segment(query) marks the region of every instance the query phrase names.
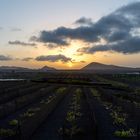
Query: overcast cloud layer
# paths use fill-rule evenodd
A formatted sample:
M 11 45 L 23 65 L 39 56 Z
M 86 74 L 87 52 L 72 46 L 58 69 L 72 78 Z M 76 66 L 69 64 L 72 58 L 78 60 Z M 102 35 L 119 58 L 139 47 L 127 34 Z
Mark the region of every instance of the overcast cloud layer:
M 79 27 L 73 29 L 73 28 L 60 27 L 54 30 L 50 31 L 43 30 L 38 37 L 34 36 L 35 37 L 31 37 L 31 40 L 46 43 L 52 43 L 57 45 L 55 46 L 59 46 L 61 45 L 66 46 L 70 44 L 71 43 L 67 40 L 80 40 L 94 45 L 90 46 L 86 46 L 85 48 L 77 50 L 80 52 L 87 53 L 91 54 L 100 51 L 111 51 L 120 52 L 125 54 L 132 53 L 136 53 L 140 52 L 140 2 L 136 2 L 123 7 L 108 15 L 103 17 L 95 23 L 92 23 L 92 20 L 88 18 L 81 18 L 74 23 L 79 24 Z M 102 41 L 100 40 L 105 40 L 104 44 L 100 43 L 102 44 L 95 45 L 95 43 Z

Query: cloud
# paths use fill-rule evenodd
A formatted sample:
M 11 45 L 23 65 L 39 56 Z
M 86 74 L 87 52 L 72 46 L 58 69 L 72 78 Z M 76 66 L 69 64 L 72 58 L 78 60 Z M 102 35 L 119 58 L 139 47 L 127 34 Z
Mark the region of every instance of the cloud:
M 138 53 L 140 52 L 140 32 L 139 34 L 135 34 L 134 30 L 139 30 L 140 28 L 140 2 L 137 2 L 123 7 L 119 9 L 107 16 L 102 18 L 95 24 L 94 28 L 99 29 L 100 27 L 100 31 L 96 32 L 96 35 L 101 37 L 99 38 L 101 38 L 105 39 L 107 43 L 105 44 L 94 45 L 91 47 L 85 47 L 78 50 L 78 52 L 87 53 L 92 53 L 104 51 L 110 51 L 117 52 L 125 54 Z
M 72 61 L 73 60 L 69 57 L 67 57 L 61 54 L 57 54 L 59 55 L 45 55 L 47 56 L 43 55 L 36 57 L 35 61 L 36 60 L 39 61 L 43 61 L 56 62 L 61 61 L 65 63 L 68 62 Z
M 83 25 L 92 25 L 93 23 L 91 18 L 82 17 L 74 22 L 76 23 L 74 24 Z
M 13 60 L 10 56 L 0 55 L 0 61 L 8 61 Z
M 35 48 L 36 44 L 34 43 L 30 43 L 22 42 L 17 40 L 15 41 L 9 41 L 8 43 L 11 45 L 15 45 L 28 46 L 34 46 Z
M 87 62 L 83 60 L 79 61 L 74 60 L 70 61 L 74 64 L 85 63 Z
M 110 51 L 119 52 L 125 54 L 137 53 L 140 52 L 140 38 L 136 37 L 132 37 L 134 38 L 130 38 L 126 40 L 113 44 L 102 45 L 98 45 L 90 48 L 83 48 L 83 50 L 81 50 L 82 52 L 91 53 L 99 52 L 100 50 L 100 52 L 103 51 Z
M 27 57 L 20 60 L 25 61 L 29 61 L 35 59 L 31 57 Z
M 66 46 L 69 45 L 69 41 L 67 41 L 68 39 L 75 40 L 81 40 L 89 42 L 91 42 L 99 40 L 97 36 L 93 33 L 93 30 L 91 26 L 80 26 L 82 27 L 75 28 L 73 29 L 64 27 L 60 27 L 52 31 L 41 31 L 41 32 L 39 37 L 34 37 L 36 36 L 31 37 L 31 40 L 34 41 L 38 41 L 44 43 L 54 43 L 54 44 Z
M 0 27 L 0 30 L 3 30 L 3 27 Z
M 61 46 L 65 46 L 66 45 L 67 46 L 68 45 L 67 41 L 64 40 L 66 39 L 61 39 L 58 34 L 59 31 L 59 30 L 58 28 L 57 33 L 54 31 L 41 31 L 40 36 L 38 37 L 34 36 L 30 38 L 31 41 L 35 41 L 45 43 L 51 43 L 56 44 Z M 64 27 L 62 27 L 60 30 L 61 33 L 61 29 L 64 30 L 62 28 Z
M 37 37 L 32 37 L 32 40 L 41 42 L 46 43 L 52 43 L 57 45 L 52 45 L 53 48 L 58 46 L 63 45 L 67 47 L 70 43 L 69 39 L 70 40 L 80 40 L 94 45 L 90 46 L 86 46 L 86 48 L 82 49 L 81 49 L 83 53 L 94 53 L 100 51 L 113 51 L 120 52 L 125 54 L 130 53 L 135 53 L 140 52 L 140 46 L 138 45 L 140 37 L 140 32 L 136 35 L 134 31 L 139 30 L 140 28 L 140 2 L 135 2 L 120 8 L 108 15 L 103 17 L 96 22 L 96 23 L 88 25 L 89 26 L 82 26 L 84 24 L 90 23 L 92 19 L 85 18 L 81 18 L 76 21 L 76 23 L 81 24 L 81 26 L 75 28 L 58 27 L 57 29 L 49 31 L 44 30 L 39 33 L 41 34 Z M 105 40 L 106 43 L 104 44 L 101 43 L 101 40 Z

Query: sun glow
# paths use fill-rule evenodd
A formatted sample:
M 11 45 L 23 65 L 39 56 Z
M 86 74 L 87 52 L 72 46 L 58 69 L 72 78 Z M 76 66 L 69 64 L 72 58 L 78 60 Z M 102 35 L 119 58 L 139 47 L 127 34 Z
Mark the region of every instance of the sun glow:
M 67 57 L 71 57 L 75 59 L 77 59 L 74 57 L 76 57 L 75 53 L 76 54 L 78 49 L 82 47 L 84 47 L 84 43 L 80 41 L 71 41 L 71 45 L 67 48 L 63 50 L 62 49 L 62 53 L 66 55 Z
M 69 68 L 73 67 L 73 66 L 72 62 L 69 62 L 68 65 Z

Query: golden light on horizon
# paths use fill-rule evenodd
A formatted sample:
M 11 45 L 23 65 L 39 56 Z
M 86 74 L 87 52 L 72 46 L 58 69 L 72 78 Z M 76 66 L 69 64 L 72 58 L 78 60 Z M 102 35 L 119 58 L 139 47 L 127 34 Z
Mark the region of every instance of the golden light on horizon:
M 136 61 L 137 60 L 138 60 L 140 56 L 139 54 L 124 55 L 120 53 L 115 53 L 110 51 L 106 52 L 98 52 L 91 54 L 81 53 L 81 54 L 76 51 L 80 48 L 81 48 L 85 47 L 89 45 L 91 46 L 93 44 L 86 44 L 85 42 L 76 40 L 72 40 L 74 41 L 71 41 L 69 46 L 64 46 L 64 48 L 57 47 L 52 49 L 45 46 L 41 43 L 39 43 L 37 44 L 37 48 L 31 47 L 25 47 L 21 52 L 21 47 L 18 47 L 16 50 L 16 47 L 11 47 L 9 46 L 6 48 L 4 50 L 5 53 L 10 54 L 12 53 L 13 56 L 17 56 L 15 57 L 18 58 L 10 61 L 2 61 L 0 65 L 8 66 L 6 65 L 13 66 L 19 66 L 30 68 L 41 68 L 46 65 L 58 69 L 78 69 L 83 67 L 87 64 L 91 62 L 97 62 L 106 64 L 110 64 L 123 65 L 129 66 L 131 61 L 131 65 L 133 63 L 134 66 L 139 65 L 139 63 L 134 61 L 134 57 Z M 56 62 L 46 61 L 36 61 L 35 59 L 36 57 L 44 55 L 44 56 L 51 55 L 58 55 L 60 54 L 72 59 L 71 60 L 72 62 L 69 61 L 64 63 L 60 60 Z M 34 59 L 31 60 L 29 61 L 22 61 L 22 57 L 23 58 L 29 57 L 28 56 Z M 101 39 L 99 43 L 104 44 L 106 44 L 106 40 L 102 39 Z M 82 63 L 82 61 L 85 61 L 85 63 Z M 9 50 L 6 49 L 10 48 L 9 49 Z
M 73 67 L 73 66 L 72 62 L 69 62 L 68 65 L 69 68 Z
M 62 53 L 68 57 L 73 57 L 71 58 L 75 59 L 78 57 L 74 54 L 77 54 L 77 50 L 80 48 L 84 47 L 85 46 L 83 42 L 81 41 L 71 41 L 71 42 L 70 46 L 66 48 L 63 50 L 62 49 Z

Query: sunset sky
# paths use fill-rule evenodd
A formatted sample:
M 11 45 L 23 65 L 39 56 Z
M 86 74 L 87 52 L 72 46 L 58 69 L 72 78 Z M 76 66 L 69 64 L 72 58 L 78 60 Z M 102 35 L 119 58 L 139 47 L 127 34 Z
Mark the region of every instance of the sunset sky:
M 140 67 L 140 0 L 0 0 L 0 66 L 19 66 L 31 68 L 39 68 L 46 65 L 60 69 L 76 69 L 81 68 L 91 62 L 97 62 L 125 66 Z

